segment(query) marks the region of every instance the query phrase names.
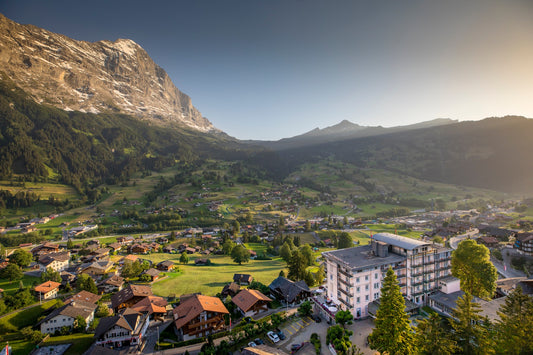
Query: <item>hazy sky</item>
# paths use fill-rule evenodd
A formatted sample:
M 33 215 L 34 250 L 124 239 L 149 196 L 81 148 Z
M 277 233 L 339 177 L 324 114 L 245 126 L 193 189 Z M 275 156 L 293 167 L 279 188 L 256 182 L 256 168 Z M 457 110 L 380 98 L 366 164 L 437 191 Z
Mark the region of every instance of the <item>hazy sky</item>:
M 271 0 L 109 1 L 0 0 L 0 12 L 18 23 L 29 23 L 80 40 L 92 41 L 129 38 L 140 44 L 158 64 L 166 70 L 177 87 L 191 97 L 194 105 L 219 128 L 240 139 L 276 139 L 297 135 L 318 127 L 326 127 L 346 119 L 362 125 L 398 126 L 443 117 L 465 120 L 512 114 L 533 117 L 533 1 L 476 1 L 472 0 L 418 1 Z

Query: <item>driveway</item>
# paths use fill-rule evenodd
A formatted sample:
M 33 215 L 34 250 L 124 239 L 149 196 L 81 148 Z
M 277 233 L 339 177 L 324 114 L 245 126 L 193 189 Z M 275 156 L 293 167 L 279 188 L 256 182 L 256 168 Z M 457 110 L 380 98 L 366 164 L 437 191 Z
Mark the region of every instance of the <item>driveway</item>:
M 350 330 L 354 332 L 351 338 L 350 338 L 353 344 L 359 348 L 363 354 L 368 355 L 372 355 L 376 352 L 366 345 L 366 340 L 368 336 L 372 331 L 374 327 L 374 323 L 372 318 L 361 320 L 355 320 L 352 325 L 346 326 Z
M 460 235 L 450 238 L 449 243 L 451 248 L 455 250 L 460 242 L 466 239 L 476 239 L 479 232 L 479 230 L 478 229 L 474 229 L 462 235 Z

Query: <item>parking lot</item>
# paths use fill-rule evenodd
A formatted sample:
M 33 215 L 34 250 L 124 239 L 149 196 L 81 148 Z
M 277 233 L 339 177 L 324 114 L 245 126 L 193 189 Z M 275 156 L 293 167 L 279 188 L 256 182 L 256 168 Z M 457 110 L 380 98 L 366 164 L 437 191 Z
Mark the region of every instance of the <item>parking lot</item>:
M 304 317 L 302 318 L 296 319 L 286 324 L 284 327 L 280 328 L 287 338 L 288 338 L 294 335 L 298 332 L 312 323 L 314 323 L 314 321 L 308 317 Z

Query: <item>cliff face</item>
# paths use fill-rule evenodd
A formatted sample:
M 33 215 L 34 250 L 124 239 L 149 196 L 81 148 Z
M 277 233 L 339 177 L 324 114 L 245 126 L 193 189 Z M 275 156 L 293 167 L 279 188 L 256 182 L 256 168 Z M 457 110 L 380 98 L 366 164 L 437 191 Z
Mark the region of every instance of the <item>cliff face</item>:
M 114 42 L 102 41 L 93 43 L 75 40 L 31 25 L 21 25 L 10 20 L 0 14 L 0 67 L 14 82 L 31 95 L 37 102 L 50 104 L 62 109 L 96 113 L 103 112 L 118 112 L 128 114 L 159 124 L 184 125 L 203 132 L 218 131 L 193 105 L 189 97 L 176 88 L 165 71 L 153 62 L 145 50 L 133 41 L 126 39 L 119 39 Z

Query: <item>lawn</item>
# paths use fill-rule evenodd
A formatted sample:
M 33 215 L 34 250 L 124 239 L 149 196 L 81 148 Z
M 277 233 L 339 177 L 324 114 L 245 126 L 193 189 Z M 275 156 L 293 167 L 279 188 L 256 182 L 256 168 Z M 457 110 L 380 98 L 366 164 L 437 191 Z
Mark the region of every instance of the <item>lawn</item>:
M 56 336 L 48 338 L 43 344 L 42 346 L 48 346 L 60 344 L 65 344 L 72 343 L 68 350 L 63 355 L 74 355 L 83 354 L 91 345 L 94 341 L 94 334 L 76 333 L 78 334 L 74 334 L 63 336 Z
M 33 283 L 36 282 L 40 283 L 40 278 L 31 276 L 24 275 L 22 279 L 23 280 L 8 281 L 10 280 L 4 279 L 0 279 L 0 288 L 3 289 L 5 294 L 9 294 L 19 289 L 20 285 L 20 281 L 22 281 L 24 286 L 24 287 L 33 286 Z
M 184 294 L 199 292 L 206 295 L 214 295 L 220 292 L 225 284 L 231 282 L 235 273 L 240 273 L 251 274 L 255 280 L 267 285 L 278 276 L 280 271 L 285 268 L 286 264 L 279 258 L 272 260 L 250 260 L 250 262 L 239 265 L 233 262 L 229 256 L 210 256 L 209 258 L 213 264 L 209 266 L 194 266 L 194 259 L 200 256 L 191 256 L 188 265 L 179 265 L 180 269 L 180 273 L 167 273 L 168 277 L 152 284 L 153 294 L 164 296 L 174 295 L 178 296 Z M 170 259 L 177 261 L 180 255 L 174 255 L 158 253 L 146 256 L 155 262 Z
M 57 304 L 60 300 L 52 300 L 44 303 L 40 305 L 18 312 L 8 315 L 0 319 L 0 329 L 13 329 L 13 331 L 32 325 L 36 324 L 38 319 L 44 311 Z

